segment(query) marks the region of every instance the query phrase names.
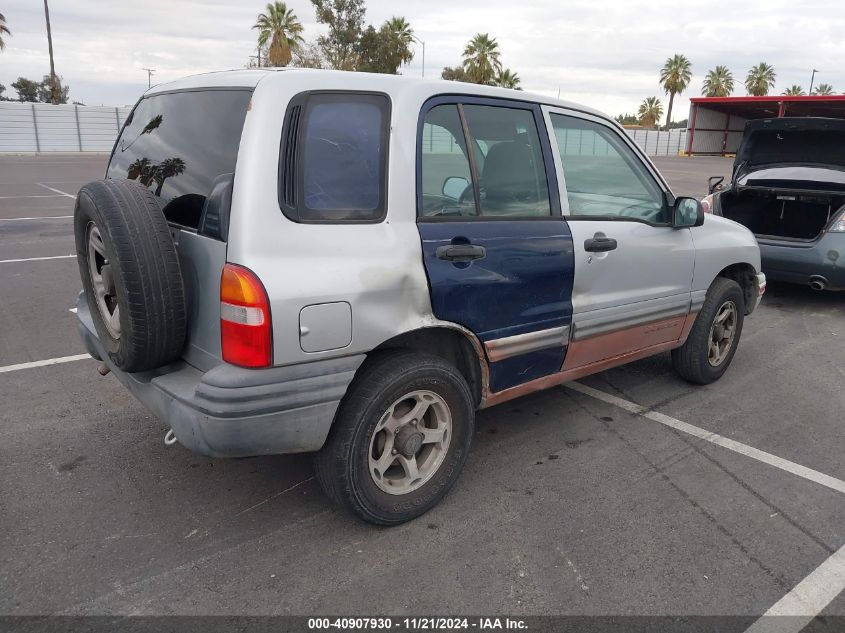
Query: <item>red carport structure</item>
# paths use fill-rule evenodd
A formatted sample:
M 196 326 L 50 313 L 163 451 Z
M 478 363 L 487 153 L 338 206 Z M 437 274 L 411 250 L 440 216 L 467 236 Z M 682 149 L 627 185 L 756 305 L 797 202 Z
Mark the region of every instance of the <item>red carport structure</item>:
M 799 116 L 824 117 L 845 119 L 845 95 L 821 96 L 783 96 L 695 97 L 691 98 L 686 150 L 688 155 L 722 155 L 735 153 L 738 149 L 745 123 L 753 119 Z

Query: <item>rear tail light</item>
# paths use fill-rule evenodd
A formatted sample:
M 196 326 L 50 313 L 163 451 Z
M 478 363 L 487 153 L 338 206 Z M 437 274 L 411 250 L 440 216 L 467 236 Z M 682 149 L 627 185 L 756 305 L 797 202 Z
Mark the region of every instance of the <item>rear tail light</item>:
M 703 198 L 701 201 L 702 208 L 705 213 L 711 213 L 713 206 L 713 193 Z
M 272 326 L 267 295 L 263 285 L 256 275 L 247 268 L 231 264 L 225 264 L 221 278 L 220 291 L 220 315 L 222 354 L 224 361 L 236 365 L 253 368 L 267 367 L 272 365 Z

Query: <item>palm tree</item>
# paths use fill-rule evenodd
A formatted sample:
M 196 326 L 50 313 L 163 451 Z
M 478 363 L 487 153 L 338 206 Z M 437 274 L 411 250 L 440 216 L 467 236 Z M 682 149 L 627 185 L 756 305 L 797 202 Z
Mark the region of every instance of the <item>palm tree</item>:
M 638 110 L 638 116 L 641 125 L 648 127 L 655 127 L 659 122 L 663 113 L 663 107 L 660 101 L 656 96 L 652 96 L 645 99 L 640 106 Z
M 124 151 L 132 147 L 137 140 L 143 135 L 151 134 L 154 131 L 163 123 L 163 114 L 158 114 L 151 119 L 144 127 L 138 135 L 124 147 L 122 149 Z M 132 175 L 127 178 L 133 179 Z
M 825 83 L 820 83 L 813 91 L 812 95 L 821 96 L 830 96 L 834 94 L 834 91 L 832 85 Z
M 492 81 L 492 85 L 504 88 L 519 90 L 521 81 L 519 75 L 508 68 L 503 68 Z
M 498 44 L 495 38 L 490 38 L 488 33 L 479 33 L 470 40 L 463 53 L 463 65 L 471 82 L 479 84 L 489 84 L 502 69 Z
M 284 2 L 277 0 L 266 5 L 266 13 L 262 13 L 257 16 L 257 21 L 253 28 L 259 30 L 258 43 L 260 48 L 268 48 L 268 58 L 272 66 L 287 66 L 292 60 L 292 50 L 305 40 L 302 36 L 303 28 L 293 10 L 288 8 Z
M 0 12 L 0 51 L 4 50 L 6 45 L 3 39 L 3 34 L 10 35 L 12 34 L 6 25 L 5 16 Z
M 666 128 L 668 128 L 671 122 L 674 96 L 683 92 L 689 84 L 691 79 L 691 63 L 684 55 L 676 54 L 668 58 L 660 72 L 660 83 L 666 93 L 670 95 L 667 115 Z
M 155 167 L 153 171 L 153 179 L 157 185 L 155 195 L 160 196 L 162 192 L 164 182 L 168 178 L 180 175 L 185 171 L 186 165 L 183 159 L 176 157 L 164 159 L 161 164 Z
M 147 186 L 151 185 L 155 171 L 155 165 L 151 162 L 149 158 L 143 157 L 136 160 L 128 166 L 127 175 L 127 179 L 134 180 L 138 180 Z
M 396 43 L 396 50 L 399 58 L 403 64 L 408 64 L 413 58 L 414 54 L 412 48 L 414 36 L 414 32 L 409 23 L 404 17 L 393 16 L 385 22 L 384 27 L 390 32 Z
M 796 84 L 794 84 L 791 86 L 782 93 L 782 95 L 787 96 L 803 96 L 806 94 L 801 86 Z
M 408 21 L 404 17 L 398 16 L 394 16 L 385 22 L 388 27 L 398 38 L 401 41 L 409 46 L 411 45 L 413 41 L 414 33 Z
M 702 95 L 709 97 L 723 97 L 728 96 L 733 92 L 734 86 L 734 79 L 730 70 L 726 66 L 718 65 L 714 69 L 709 71 L 706 76 L 702 86 Z
M 745 82 L 746 89 L 749 95 L 758 96 L 763 96 L 767 95 L 770 89 L 774 87 L 776 75 L 772 66 L 763 62 L 751 68 L 748 73 Z

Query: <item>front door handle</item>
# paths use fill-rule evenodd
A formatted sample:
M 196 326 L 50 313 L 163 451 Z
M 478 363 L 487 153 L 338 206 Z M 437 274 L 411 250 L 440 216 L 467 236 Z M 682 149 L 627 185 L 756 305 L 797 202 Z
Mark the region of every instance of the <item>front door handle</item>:
M 440 246 L 436 250 L 436 258 L 457 263 L 463 263 L 486 257 L 486 248 L 482 246 L 467 244 L 455 244 L 451 245 Z
M 593 238 L 585 239 L 584 246 L 585 251 L 595 253 L 606 252 L 614 250 L 617 248 L 617 242 L 615 239 L 606 237 L 602 234 L 598 233 Z

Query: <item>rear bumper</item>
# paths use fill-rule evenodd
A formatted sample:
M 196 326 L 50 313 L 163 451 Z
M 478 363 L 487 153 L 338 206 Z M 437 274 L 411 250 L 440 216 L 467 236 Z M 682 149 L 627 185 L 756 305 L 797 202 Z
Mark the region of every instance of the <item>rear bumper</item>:
M 807 285 L 816 278 L 821 278 L 826 288 L 832 290 L 845 290 L 845 233 L 826 233 L 816 242 L 809 245 L 763 240 L 759 242 L 763 269 L 769 280 L 781 281 Z
M 365 357 L 361 355 L 259 370 L 239 368 L 224 363 L 204 373 L 181 360 L 153 371 L 128 373 L 116 368 L 105 352 L 97 336 L 85 298 L 81 295 L 77 303 L 78 330 L 88 352 L 106 364 L 114 375 L 143 404 L 171 428 L 179 442 L 189 449 L 209 456 L 232 457 L 314 451 L 320 449 L 325 441 L 340 401 Z

